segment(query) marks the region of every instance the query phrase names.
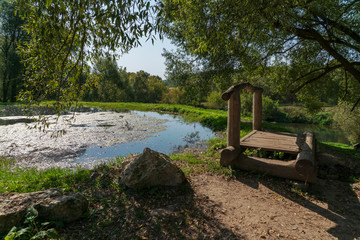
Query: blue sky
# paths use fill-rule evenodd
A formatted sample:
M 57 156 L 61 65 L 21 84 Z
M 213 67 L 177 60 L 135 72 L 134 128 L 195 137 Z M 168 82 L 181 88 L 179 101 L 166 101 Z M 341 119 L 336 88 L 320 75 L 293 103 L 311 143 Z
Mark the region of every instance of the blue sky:
M 161 77 L 164 81 L 165 65 L 165 58 L 161 56 L 162 52 L 163 52 L 163 48 L 170 50 L 175 49 L 175 46 L 171 44 L 169 39 L 160 40 L 156 40 L 152 46 L 151 40 L 146 42 L 144 37 L 141 41 L 142 46 L 140 46 L 129 51 L 129 53 L 123 55 L 117 62 L 119 67 L 126 67 L 128 72 L 136 72 L 142 70 L 146 71 L 152 75 L 156 75 Z

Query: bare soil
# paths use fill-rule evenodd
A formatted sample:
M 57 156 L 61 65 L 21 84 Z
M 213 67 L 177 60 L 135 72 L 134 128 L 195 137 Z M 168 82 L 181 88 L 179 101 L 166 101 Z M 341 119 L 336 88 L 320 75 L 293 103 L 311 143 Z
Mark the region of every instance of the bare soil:
M 88 216 L 81 221 L 67 226 L 60 230 L 60 234 L 66 239 L 220 239 L 354 239 L 360 239 L 360 183 L 348 181 L 350 175 L 359 174 L 358 170 L 344 164 L 340 167 L 338 157 L 331 154 L 324 154 L 319 156 L 319 169 L 322 173 L 316 184 L 308 186 L 306 190 L 299 190 L 306 185 L 301 183 L 238 170 L 231 178 L 206 171 L 188 177 L 188 182 L 179 188 L 159 188 L 142 190 L 122 189 L 111 183 L 118 177 L 120 169 L 114 168 L 94 173 L 88 187 L 82 190 L 90 200 L 90 211 Z

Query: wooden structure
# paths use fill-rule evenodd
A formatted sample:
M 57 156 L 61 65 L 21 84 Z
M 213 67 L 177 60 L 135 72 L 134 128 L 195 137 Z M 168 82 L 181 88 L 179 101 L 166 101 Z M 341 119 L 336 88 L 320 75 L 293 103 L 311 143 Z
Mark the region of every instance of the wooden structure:
M 313 132 L 306 132 L 299 135 L 290 133 L 272 132 L 268 132 L 262 131 L 262 88 L 255 87 L 248 83 L 240 83 L 229 88 L 222 96 L 223 99 L 228 101 L 228 119 L 227 134 L 228 146 L 221 153 L 220 163 L 224 166 L 233 166 L 245 170 L 256 170 L 271 175 L 286 178 L 300 180 L 311 183 L 315 183 L 316 179 L 315 162 L 315 140 Z M 254 93 L 253 100 L 253 131 L 242 139 L 240 139 L 240 109 L 241 105 L 240 100 L 240 90 L 247 90 Z M 242 155 L 242 150 L 246 148 L 260 148 L 266 151 L 275 151 L 287 153 L 294 155 L 294 160 L 286 161 L 276 160 Z

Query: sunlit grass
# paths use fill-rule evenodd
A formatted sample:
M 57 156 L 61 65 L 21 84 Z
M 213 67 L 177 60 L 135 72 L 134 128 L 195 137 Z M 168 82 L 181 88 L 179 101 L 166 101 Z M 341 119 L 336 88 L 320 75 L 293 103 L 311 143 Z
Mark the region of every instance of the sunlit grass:
M 26 169 L 16 166 L 16 160 L 12 159 L 13 158 L 0 157 L 0 193 L 9 192 L 29 192 L 52 188 L 57 188 L 61 189 L 65 191 L 69 191 L 74 188 L 77 184 L 85 181 L 89 178 L 90 174 L 90 170 L 80 168 L 76 169 L 60 168 L 51 168 L 44 170 L 39 170 L 35 168 L 26 168 Z

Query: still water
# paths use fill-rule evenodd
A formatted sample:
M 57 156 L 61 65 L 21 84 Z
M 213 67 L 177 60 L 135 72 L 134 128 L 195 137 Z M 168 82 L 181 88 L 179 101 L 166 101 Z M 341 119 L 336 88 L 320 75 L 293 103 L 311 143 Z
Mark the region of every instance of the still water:
M 313 132 L 314 133 L 317 140 L 317 141 L 322 142 L 335 142 L 347 144 L 351 144 L 350 143 L 346 137 L 345 133 L 342 130 L 335 127 L 323 125 L 308 124 L 292 123 L 278 123 L 276 124 L 284 127 L 291 131 L 291 132 L 299 134 L 309 130 Z
M 166 120 L 163 124 L 165 126 L 165 130 L 158 132 L 152 136 L 144 140 L 117 144 L 107 147 L 99 147 L 95 146 L 87 148 L 84 154 L 74 161 L 77 162 L 92 161 L 96 159 L 113 158 L 117 156 L 126 156 L 130 154 L 142 152 L 145 147 L 164 153 L 169 153 L 176 152 L 184 148 L 201 145 L 206 140 L 214 137 L 216 135 L 208 128 L 204 127 L 199 123 L 190 123 L 186 122 L 180 117 L 167 114 L 161 114 L 154 112 L 149 112 L 131 111 L 135 114 L 146 117 L 152 117 L 157 119 Z
M 188 147 L 198 147 L 203 145 L 204 141 L 215 136 L 214 132 L 198 123 L 187 123 L 180 117 L 167 114 L 161 114 L 153 112 L 142 112 L 138 111 L 124 112 L 106 111 L 99 109 L 81 109 L 75 113 L 75 119 L 72 119 L 74 113 L 65 113 L 59 118 L 46 111 L 50 127 L 43 132 L 31 128 L 36 124 L 25 117 L 19 107 L 9 106 L 0 106 L 0 155 L 2 155 L 23 159 L 21 166 L 35 166 L 39 168 L 60 167 L 74 167 L 79 165 L 91 167 L 99 163 L 118 156 L 122 156 L 142 152 L 145 147 L 164 153 L 172 153 Z M 51 133 L 58 130 L 66 130 L 66 134 L 56 138 L 51 138 Z

